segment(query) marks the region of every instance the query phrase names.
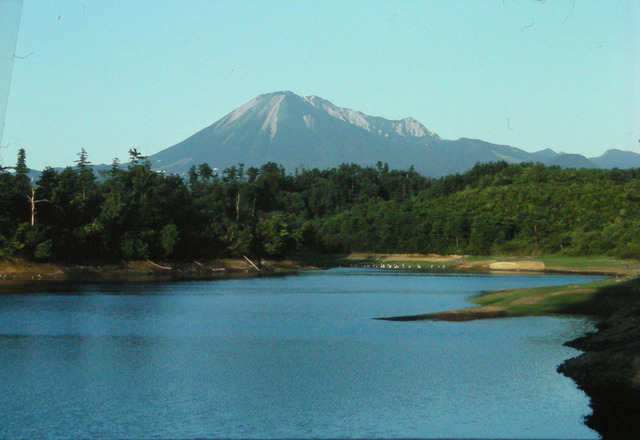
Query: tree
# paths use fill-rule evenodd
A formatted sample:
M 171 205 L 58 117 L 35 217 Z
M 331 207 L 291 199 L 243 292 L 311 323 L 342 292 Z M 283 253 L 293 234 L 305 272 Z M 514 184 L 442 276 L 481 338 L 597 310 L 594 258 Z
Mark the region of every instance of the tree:
M 213 171 L 211 167 L 206 163 L 202 163 L 202 164 L 198 166 L 198 172 L 197 174 L 199 175 L 201 179 L 208 182 L 213 176 Z
M 77 165 L 78 169 L 83 170 L 84 170 L 91 165 L 91 164 L 88 159 L 88 154 L 85 149 L 86 148 L 81 148 L 81 152 L 77 153 L 78 159 L 74 161 Z
M 188 180 L 189 184 L 193 189 L 196 185 L 199 177 L 197 169 L 195 165 L 192 165 L 188 171 Z
M 147 156 L 143 156 L 136 148 L 132 148 L 131 150 L 130 148 L 128 154 L 129 152 L 130 164 L 133 166 L 137 165 L 140 161 L 147 159 Z
M 33 228 L 35 224 L 36 206 L 37 203 L 45 202 L 49 202 L 49 200 L 45 199 L 40 199 L 36 200 L 36 192 L 37 188 L 33 186 L 31 188 L 31 195 L 27 196 L 30 203 L 31 213 L 30 226 Z
M 291 224 L 293 219 L 287 217 L 281 213 L 276 212 L 260 219 L 258 227 L 260 232 L 261 249 L 269 256 L 280 258 L 298 249 L 302 239 L 300 230 L 294 230 Z
M 173 252 L 178 242 L 179 238 L 179 233 L 178 229 L 176 225 L 171 223 L 163 227 L 161 231 L 160 236 L 161 245 L 165 253 L 165 257 L 169 257 Z
M 78 182 L 80 189 L 81 195 L 81 199 L 83 203 L 87 199 L 87 195 L 88 191 L 94 189 L 95 177 L 91 168 L 91 164 L 88 158 L 88 154 L 84 148 L 81 148 L 81 152 L 77 153 L 78 158 L 75 162 L 77 167 L 78 177 Z
M 26 176 L 30 171 L 26 164 L 26 155 L 25 151 L 22 147 L 18 153 L 17 163 L 15 169 L 15 174 L 18 176 Z

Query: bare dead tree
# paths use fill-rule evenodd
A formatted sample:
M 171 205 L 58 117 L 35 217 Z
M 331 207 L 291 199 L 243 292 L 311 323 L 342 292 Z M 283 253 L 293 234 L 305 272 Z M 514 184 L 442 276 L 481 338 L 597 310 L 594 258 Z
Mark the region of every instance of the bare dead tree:
M 34 227 L 35 223 L 36 209 L 36 204 L 38 203 L 45 202 L 49 202 L 50 204 L 50 201 L 46 199 L 42 199 L 36 200 L 36 194 L 35 194 L 37 189 L 33 184 L 33 179 L 32 177 L 31 195 L 27 196 L 28 199 L 30 203 L 31 213 L 30 227 Z

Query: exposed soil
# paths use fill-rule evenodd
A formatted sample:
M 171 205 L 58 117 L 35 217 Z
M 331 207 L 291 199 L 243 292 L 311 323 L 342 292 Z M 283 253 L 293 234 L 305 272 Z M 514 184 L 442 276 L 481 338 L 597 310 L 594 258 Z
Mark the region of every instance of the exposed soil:
M 457 255 L 448 255 L 426 254 L 427 255 L 419 254 L 390 254 L 392 255 L 381 256 L 380 260 L 385 262 L 398 261 L 416 262 L 423 261 L 427 261 L 435 263 L 452 263 L 460 260 L 466 257 L 465 256 Z
M 423 320 L 446 321 L 456 321 L 454 322 L 467 321 L 481 319 L 489 319 L 505 317 L 507 316 L 507 312 L 504 307 L 496 306 L 485 306 L 473 308 L 418 315 L 411 315 L 390 317 L 376 318 L 380 320 L 397 321 L 416 321 Z
M 231 276 L 252 276 L 264 274 L 291 273 L 310 268 L 303 267 L 292 261 L 266 262 L 254 262 L 259 270 L 254 267 L 250 262 L 243 259 L 223 259 L 205 262 L 177 263 L 156 262 L 148 260 L 144 261 L 131 261 L 119 263 L 58 264 L 29 262 L 21 260 L 0 260 L 0 282 L 8 283 L 16 282 L 59 281 L 84 282 L 141 281 L 151 280 L 155 281 L 172 280 L 213 279 Z
M 479 270 L 493 272 L 491 271 L 502 272 L 544 272 L 546 268 L 545 264 L 540 261 L 511 261 L 489 260 L 483 261 L 473 261 L 460 264 L 457 268 L 460 270 Z

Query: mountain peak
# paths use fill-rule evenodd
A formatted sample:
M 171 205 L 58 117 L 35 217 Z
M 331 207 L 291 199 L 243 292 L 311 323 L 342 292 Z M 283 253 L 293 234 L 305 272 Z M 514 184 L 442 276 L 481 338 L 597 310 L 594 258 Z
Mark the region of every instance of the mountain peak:
M 636 168 L 640 167 L 640 155 L 630 151 L 624 151 L 617 149 L 610 149 L 598 157 L 589 158 L 591 161 L 602 168 L 619 168 L 621 169 Z
M 434 139 L 439 139 L 439 136 L 434 133 L 430 131 L 423 125 L 418 121 L 410 117 L 407 117 L 397 123 L 395 129 L 397 133 L 401 136 L 408 137 L 428 137 Z
M 340 107 L 325 99 L 315 95 L 303 97 L 289 91 L 278 91 L 260 95 L 251 101 L 236 109 L 225 117 L 222 125 L 228 125 L 246 115 L 259 118 L 261 122 L 261 132 L 269 134 L 271 140 L 276 135 L 280 121 L 288 115 L 281 114 L 283 106 L 287 107 L 289 116 L 301 118 L 309 129 L 313 129 L 315 122 L 321 114 L 338 120 L 366 131 L 386 138 L 399 136 L 406 138 L 423 138 L 433 140 L 441 139 L 436 134 L 430 131 L 418 121 L 410 117 L 400 120 L 389 120 L 379 117 L 369 116 L 361 112 L 347 108 Z
M 276 97 L 280 97 L 295 98 L 301 99 L 302 98 L 298 95 L 290 91 L 286 90 L 280 90 L 282 91 L 277 91 L 269 93 L 259 95 L 256 99 L 268 99 Z
M 288 91 L 283 91 L 260 95 L 247 103 L 237 108 L 223 118 L 215 124 L 220 128 L 231 125 L 236 121 L 243 118 L 257 118 L 263 121 L 261 130 L 264 132 L 269 132 L 272 138 L 277 131 L 278 115 L 281 104 L 285 98 L 299 98 L 298 96 Z

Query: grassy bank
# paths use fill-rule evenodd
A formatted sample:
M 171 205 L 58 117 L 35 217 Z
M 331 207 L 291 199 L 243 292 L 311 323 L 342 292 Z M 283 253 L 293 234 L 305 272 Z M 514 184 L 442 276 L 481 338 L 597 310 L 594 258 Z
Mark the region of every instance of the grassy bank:
M 477 256 L 455 255 L 417 254 L 386 254 L 360 253 L 327 255 L 309 254 L 300 254 L 296 259 L 302 263 L 318 267 L 368 267 L 409 269 L 416 270 L 441 269 L 458 271 L 481 272 L 547 272 L 577 273 L 628 276 L 636 276 L 640 274 L 640 261 L 617 259 L 605 256 L 571 257 L 554 255 L 518 257 L 510 256 Z
M 628 288 L 630 280 L 636 279 L 640 273 L 640 261 L 614 259 L 607 257 L 577 257 L 555 256 L 527 257 L 498 257 L 436 256 L 411 256 L 369 255 L 365 261 L 371 264 L 385 265 L 391 262 L 395 266 L 421 263 L 422 267 L 443 266 L 455 271 L 470 271 L 496 273 L 570 273 L 593 274 L 611 276 L 607 280 L 586 284 L 503 290 L 485 293 L 470 300 L 476 307 L 437 313 L 386 318 L 392 320 L 422 320 L 426 319 L 456 321 L 510 317 L 569 314 L 598 315 L 604 311 L 614 310 L 627 300 Z M 355 255 L 349 257 L 355 261 L 360 261 L 361 256 Z
M 612 278 L 606 280 L 587 284 L 501 290 L 485 293 L 469 301 L 478 306 L 462 309 L 428 314 L 392 317 L 384 319 L 402 321 L 427 320 L 462 321 L 511 317 L 534 316 L 567 315 L 579 315 L 601 317 L 621 308 L 629 302 L 640 301 L 640 292 L 637 278 L 618 279 Z

